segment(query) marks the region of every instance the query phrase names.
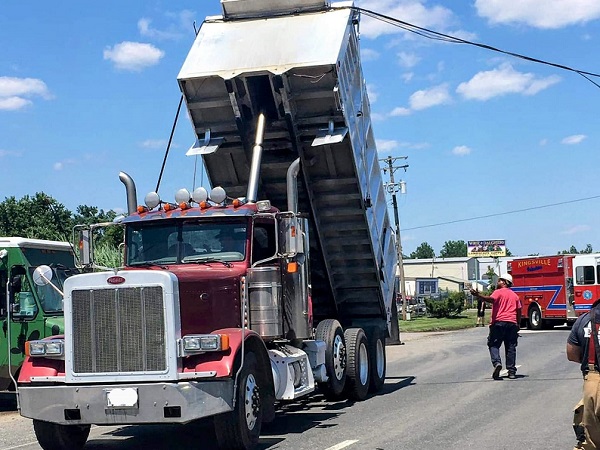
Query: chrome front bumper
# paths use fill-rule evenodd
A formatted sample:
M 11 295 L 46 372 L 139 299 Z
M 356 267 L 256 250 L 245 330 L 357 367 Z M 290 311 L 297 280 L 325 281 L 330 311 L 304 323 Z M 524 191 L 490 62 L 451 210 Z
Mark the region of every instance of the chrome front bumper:
M 20 414 L 26 417 L 61 424 L 92 424 L 105 425 L 155 423 L 183 423 L 233 410 L 233 380 L 228 378 L 216 381 L 165 383 L 106 385 L 86 385 L 19 387 Z

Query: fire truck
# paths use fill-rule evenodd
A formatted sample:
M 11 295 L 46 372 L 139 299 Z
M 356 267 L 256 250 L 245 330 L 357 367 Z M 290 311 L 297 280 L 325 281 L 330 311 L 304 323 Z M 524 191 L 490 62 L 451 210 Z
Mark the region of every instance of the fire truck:
M 531 329 L 538 330 L 542 328 L 566 323 L 573 323 L 579 315 L 589 310 L 593 302 L 600 297 L 600 254 L 580 254 L 572 255 L 539 256 L 527 258 L 518 258 L 508 262 L 507 268 L 513 279 L 513 290 L 518 294 L 522 304 L 522 325 L 526 324 Z
M 145 196 L 145 205 L 138 206 L 134 180 L 122 172 L 121 180 L 127 188 L 128 214 L 118 225 L 124 227 L 125 267 L 73 276 L 64 283 L 65 336 L 27 342 L 28 357 L 19 376 L 19 404 L 21 414 L 32 419 L 38 443 L 46 450 L 83 448 L 92 425 L 183 423 L 211 416 L 220 448 L 249 450 L 257 444 L 262 422 L 273 419 L 277 402 L 295 400 L 318 390 L 328 398 L 361 400 L 382 388 L 385 378 L 385 340 L 390 332 L 397 260 L 371 123 L 366 86 L 361 70 L 358 34 L 359 15 L 350 2 L 331 5 L 327 0 L 221 0 L 223 15 L 206 19 L 177 78 L 197 142 L 187 153 L 201 158 L 212 186 L 179 190 L 169 202 L 154 191 Z M 93 265 L 93 243 L 82 230 L 83 260 Z

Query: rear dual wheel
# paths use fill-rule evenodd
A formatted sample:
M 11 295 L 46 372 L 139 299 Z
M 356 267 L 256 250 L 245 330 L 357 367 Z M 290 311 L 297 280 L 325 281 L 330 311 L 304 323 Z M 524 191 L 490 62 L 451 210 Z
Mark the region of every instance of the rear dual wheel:
M 366 399 L 369 391 L 371 376 L 368 340 L 363 328 L 350 328 L 345 331 L 344 336 L 347 347 L 347 377 L 345 389 L 349 399 L 360 401 Z
M 370 382 L 370 392 L 375 393 L 381 391 L 385 383 L 386 371 L 386 362 L 385 339 L 384 332 L 377 328 L 372 328 L 367 330 L 368 345 L 369 351 L 370 373 L 371 377 Z
M 319 387 L 327 398 L 336 399 L 341 398 L 346 381 L 346 346 L 343 329 L 338 321 L 333 319 L 327 319 L 320 322 L 317 327 L 315 335 L 316 340 L 322 341 L 326 343 L 325 356 L 325 364 L 328 381 L 324 383 L 319 383 Z

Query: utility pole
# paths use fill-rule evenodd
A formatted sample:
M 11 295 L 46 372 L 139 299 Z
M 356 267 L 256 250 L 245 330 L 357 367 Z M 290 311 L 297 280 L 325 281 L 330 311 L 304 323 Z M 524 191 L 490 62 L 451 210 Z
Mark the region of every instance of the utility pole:
M 390 182 L 383 185 L 388 193 L 392 194 L 392 200 L 396 231 L 396 247 L 397 253 L 400 290 L 402 298 L 402 316 L 403 320 L 406 320 L 407 308 L 407 302 L 405 288 L 405 283 L 403 265 L 403 260 L 399 218 L 396 194 L 398 192 L 405 193 L 405 183 L 401 181 L 397 183 L 394 178 L 394 172 L 399 169 L 404 169 L 405 172 L 409 166 L 408 164 L 396 166 L 393 165 L 399 160 L 406 160 L 408 156 L 394 157 L 389 156 L 384 159 L 380 159 L 381 162 L 385 162 L 388 166 L 383 168 L 384 174 L 389 170 Z

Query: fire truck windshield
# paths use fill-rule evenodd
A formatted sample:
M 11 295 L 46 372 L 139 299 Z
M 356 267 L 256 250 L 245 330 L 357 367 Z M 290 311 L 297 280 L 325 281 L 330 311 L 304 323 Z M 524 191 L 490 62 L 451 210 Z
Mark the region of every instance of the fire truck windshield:
M 137 223 L 129 224 L 126 229 L 127 265 L 136 266 L 151 264 L 181 264 L 208 261 L 243 261 L 246 256 L 247 229 L 246 222 L 238 221 L 217 222 L 213 221 L 177 221 L 179 222 L 143 223 Z

